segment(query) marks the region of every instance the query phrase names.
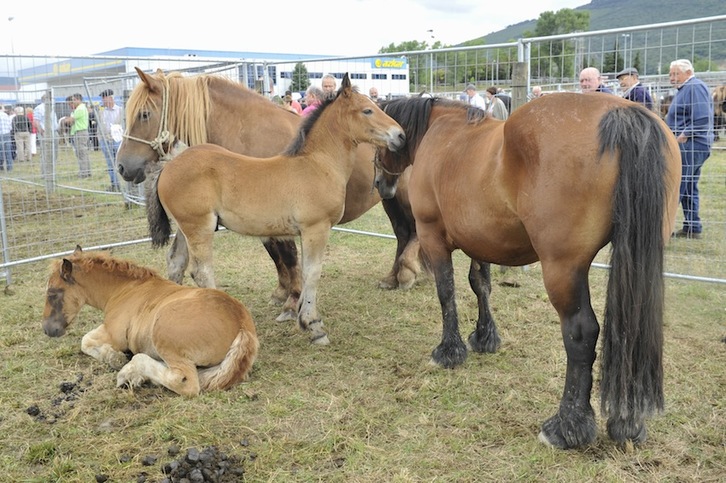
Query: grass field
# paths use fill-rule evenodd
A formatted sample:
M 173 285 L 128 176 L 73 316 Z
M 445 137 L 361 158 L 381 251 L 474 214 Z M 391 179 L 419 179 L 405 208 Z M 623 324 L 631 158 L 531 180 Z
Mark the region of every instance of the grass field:
M 598 416 L 599 438 L 591 447 L 575 451 L 555 451 L 536 441 L 540 424 L 557 410 L 564 382 L 565 356 L 557 316 L 548 301 L 538 265 L 502 274 L 494 270 L 493 310 L 502 338 L 502 348 L 494 355 L 471 354 L 464 365 L 452 371 L 430 366 L 429 355 L 441 336 L 440 311 L 432 277 L 425 277 L 408 292 L 378 290 L 376 282 L 388 272 L 395 241 L 334 231 L 327 251 L 319 293 L 319 307 L 332 343 L 326 347 L 312 346 L 292 322 L 275 323 L 279 308 L 268 303 L 276 282 L 272 264 L 258 241 L 220 232 L 215 240 L 215 266 L 220 287 L 245 303 L 254 315 L 261 344 L 260 354 L 249 381 L 231 390 L 184 399 L 164 389 L 149 386 L 133 391 L 115 388 L 116 373 L 80 352 L 80 337 L 101 323 L 102 313 L 86 307 L 64 337 L 50 340 L 41 330 L 47 263 L 29 264 L 14 272 L 14 283 L 0 295 L 0 356 L 2 360 L 0 395 L 0 473 L 4 482 L 89 482 L 102 473 L 115 482 L 162 481 L 161 466 L 171 459 L 168 449 L 216 446 L 244 459 L 245 482 L 455 482 L 494 481 L 723 482 L 726 463 L 726 286 L 668 278 L 665 321 L 665 412 L 650 421 L 648 442 L 642 447 L 620 449 L 605 437 L 604 422 Z M 468 259 L 456 253 L 457 297 L 463 337 L 473 329 L 477 308 L 466 279 Z M 685 263 L 693 247 L 724 260 L 724 236 L 695 241 L 675 240 L 667 250 Z M 164 253 L 145 244 L 115 249 L 114 254 L 165 271 Z M 379 205 L 347 228 L 390 233 L 388 222 Z M 606 270 L 591 270 L 593 305 L 599 317 L 603 313 Z M 724 190 L 723 158 L 707 189 Z M 724 191 L 703 209 L 724 212 Z M 597 362 L 592 405 L 598 407 Z M 515 281 L 518 288 L 499 283 Z M 124 212 L 118 201 L 112 208 Z M 726 228 L 710 225 L 712 232 Z

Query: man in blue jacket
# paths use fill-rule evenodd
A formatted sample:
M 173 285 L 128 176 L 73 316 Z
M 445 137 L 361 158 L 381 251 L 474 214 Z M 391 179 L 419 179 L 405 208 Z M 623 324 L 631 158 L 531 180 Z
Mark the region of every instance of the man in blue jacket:
M 704 82 L 694 76 L 694 67 L 688 59 L 681 59 L 671 62 L 669 75 L 670 83 L 678 90 L 668 110 L 666 121 L 679 143 L 682 163 L 682 177 L 680 189 L 680 201 L 684 215 L 683 228 L 674 234 L 679 238 L 702 238 L 702 225 L 699 215 L 699 197 L 698 184 L 702 166 L 709 156 L 713 140 L 713 107 L 709 89 Z
M 653 108 L 653 103 L 652 98 L 648 90 L 639 80 L 639 74 L 637 69 L 630 67 L 623 70 L 616 75 L 616 79 L 619 81 L 620 87 L 624 90 L 622 97 L 629 100 L 643 104 L 651 111 Z

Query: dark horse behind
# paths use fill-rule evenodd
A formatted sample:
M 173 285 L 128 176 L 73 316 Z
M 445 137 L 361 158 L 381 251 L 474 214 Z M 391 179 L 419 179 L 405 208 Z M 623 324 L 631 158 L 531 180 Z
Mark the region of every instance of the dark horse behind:
M 455 299 L 452 252 L 459 248 L 471 258 L 469 282 L 478 299 L 479 313 L 476 327 L 467 340 L 474 352 L 496 352 L 501 342 L 489 305 L 491 289 L 490 263 L 515 267 L 540 261 L 548 297 L 559 316 L 567 360 L 563 394 L 557 412 L 541 425 L 540 440 L 557 448 L 573 448 L 593 443 L 598 432 L 590 399 L 593 382 L 592 373 L 600 327 L 591 305 L 588 272 L 597 253 L 610 242 L 612 247 L 602 346 L 600 382 L 601 410 L 607 417 L 608 436 L 620 443 L 646 440 L 646 418 L 663 408 L 662 328 L 664 303 L 663 254 L 675 222 L 681 173 L 679 148 L 664 122 L 646 108 L 614 96 L 564 93 L 539 98 L 517 109 L 506 122 L 476 116 L 462 103 L 432 98 L 412 98 L 388 102 L 383 109 L 406 130 L 407 146 L 400 153 L 380 152 L 378 186 L 382 196 L 392 196 L 389 182 L 411 165 L 408 193 L 421 248 L 432 265 L 443 321 L 443 338 L 432 354 L 433 362 L 449 369 L 464 363 L 468 350 L 460 335 Z

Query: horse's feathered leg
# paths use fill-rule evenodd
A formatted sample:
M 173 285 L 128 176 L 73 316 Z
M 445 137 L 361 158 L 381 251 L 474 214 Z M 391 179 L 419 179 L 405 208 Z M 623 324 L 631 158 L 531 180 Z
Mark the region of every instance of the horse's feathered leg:
M 463 363 L 467 356 L 467 349 L 460 335 L 455 297 L 454 275 L 451 252 L 442 247 L 436 255 L 427 252 L 431 255 L 432 266 L 434 273 L 437 292 L 442 311 L 443 323 L 442 342 L 432 351 L 432 361 L 436 364 L 445 368 L 453 368 Z
M 560 315 L 562 335 L 567 356 L 566 376 L 564 389 L 558 412 L 543 423 L 539 437 L 540 441 L 552 446 L 563 449 L 575 448 L 592 443 L 596 439 L 597 428 L 590 400 L 593 379 L 592 369 L 595 359 L 595 350 L 599 332 L 599 326 L 590 302 L 588 280 L 589 262 L 581 263 L 579 268 L 563 260 L 542 260 L 542 268 L 545 284 L 550 300 Z
M 497 351 L 500 345 L 500 338 L 493 318 L 490 309 L 489 299 L 491 292 L 491 277 L 490 264 L 473 260 L 472 259 L 469 274 L 469 282 L 472 289 L 477 296 L 478 304 L 478 318 L 476 328 L 470 335 L 468 339 L 469 345 L 473 351 L 481 353 L 493 353 Z

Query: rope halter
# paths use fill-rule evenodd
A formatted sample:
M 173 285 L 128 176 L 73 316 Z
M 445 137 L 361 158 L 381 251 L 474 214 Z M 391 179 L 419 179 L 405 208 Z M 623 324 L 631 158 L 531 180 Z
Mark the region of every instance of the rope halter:
M 149 145 L 158 155 L 160 161 L 165 161 L 171 158 L 171 135 L 168 129 L 169 92 L 168 79 L 164 77 L 162 92 L 162 110 L 157 137 L 150 141 L 132 136 L 128 132 L 128 126 L 123 135 L 123 138 Z M 165 143 L 168 147 L 168 153 L 164 148 Z

